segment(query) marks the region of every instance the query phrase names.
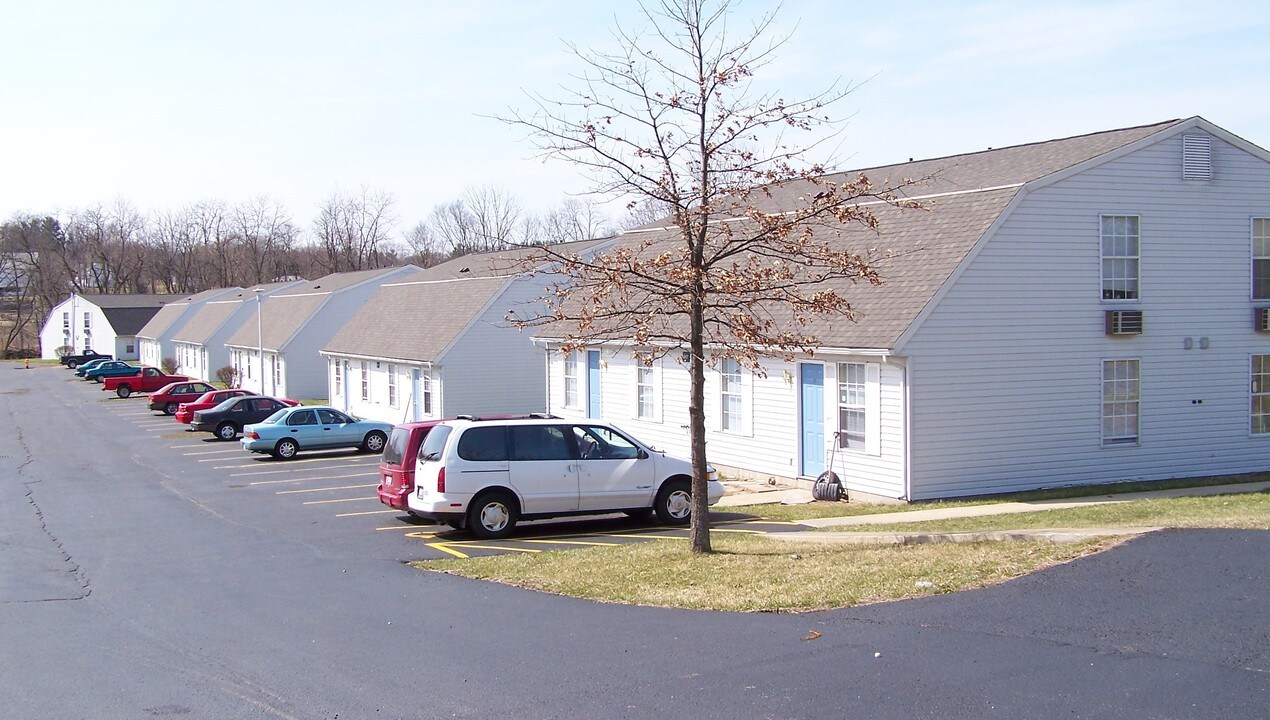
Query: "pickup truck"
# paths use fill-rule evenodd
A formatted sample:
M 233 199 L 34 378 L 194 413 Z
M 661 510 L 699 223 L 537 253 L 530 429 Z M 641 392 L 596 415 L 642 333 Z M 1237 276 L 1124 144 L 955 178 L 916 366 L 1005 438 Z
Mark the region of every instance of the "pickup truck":
M 171 383 L 189 381 L 189 377 L 181 375 L 167 375 L 157 368 L 146 366 L 140 366 L 138 374 L 103 378 L 103 391 L 113 391 L 121 398 L 126 398 L 136 392 L 151 392 L 158 390 Z
M 61 364 L 73 370 L 82 365 L 92 360 L 102 359 L 107 360 L 113 359 L 112 355 L 98 353 L 87 349 L 84 353 L 61 356 L 59 360 Z

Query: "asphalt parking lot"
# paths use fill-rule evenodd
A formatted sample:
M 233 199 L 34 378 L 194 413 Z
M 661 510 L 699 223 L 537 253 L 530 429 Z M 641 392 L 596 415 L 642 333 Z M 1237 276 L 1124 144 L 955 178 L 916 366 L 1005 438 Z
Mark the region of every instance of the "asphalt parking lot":
M 282 511 L 310 513 L 331 520 L 352 524 L 368 533 L 394 534 L 416 543 L 417 559 L 468 558 L 510 553 L 535 553 L 660 540 L 688 540 L 687 528 L 659 525 L 617 514 L 523 522 L 513 537 L 497 541 L 478 541 L 466 532 L 425 522 L 383 505 L 377 495 L 379 456 L 346 450 L 302 452 L 296 459 L 285 461 L 245 451 L 238 442 L 220 441 L 209 433 L 189 431 L 188 426 L 147 408 L 145 395 L 126 399 L 110 398 L 100 400 L 118 420 L 135 429 L 145 442 L 174 455 L 175 461 L 213 472 L 226 487 L 258 494 L 262 502 L 279 503 Z M 712 532 L 756 534 L 806 529 L 796 523 L 758 518 L 741 512 L 712 512 Z

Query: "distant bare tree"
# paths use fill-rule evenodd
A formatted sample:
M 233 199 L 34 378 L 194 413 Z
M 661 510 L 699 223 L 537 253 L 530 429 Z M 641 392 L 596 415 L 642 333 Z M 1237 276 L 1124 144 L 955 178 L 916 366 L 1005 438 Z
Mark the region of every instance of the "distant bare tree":
M 290 255 L 299 239 L 300 231 L 293 223 L 290 215 L 281 203 L 266 196 L 258 196 L 234 208 L 230 214 L 229 222 L 237 244 L 235 283 L 244 286 L 268 282 L 290 274 L 288 265 L 291 261 Z
M 319 206 L 319 213 L 314 222 L 313 230 L 316 241 L 323 252 L 322 263 L 326 272 L 345 272 L 382 267 L 381 247 L 388 239 L 396 221 L 392 211 L 395 202 L 392 194 L 381 190 L 373 190 L 363 186 L 358 193 L 345 193 L 337 190 Z
M 151 288 L 138 281 L 144 276 L 149 253 L 144 241 L 145 219 L 132 205 L 123 200 L 118 200 L 109 208 L 99 205 L 71 214 L 65 229 L 79 261 L 77 285 L 83 289 L 98 293 L 150 292 Z
M 411 255 L 411 261 L 422 267 L 431 267 L 449 258 L 449 251 L 444 242 L 431 228 L 427 222 L 419 222 L 403 235 L 403 239 Z
M 478 240 L 478 250 L 484 252 L 497 250 L 515 243 L 515 234 L 519 226 L 522 213 L 520 202 L 507 192 L 492 186 L 467 188 L 462 199 L 475 222 L 476 233 Z

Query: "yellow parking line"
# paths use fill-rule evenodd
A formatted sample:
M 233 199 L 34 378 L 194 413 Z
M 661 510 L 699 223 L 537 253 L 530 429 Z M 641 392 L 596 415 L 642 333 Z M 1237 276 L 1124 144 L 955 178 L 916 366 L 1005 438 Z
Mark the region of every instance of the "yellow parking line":
M 398 513 L 403 511 L 391 509 L 381 510 L 346 513 L 338 514 L 334 517 L 340 518 L 345 517 L 352 517 L 370 515 L 394 513 Z
M 378 495 L 374 497 L 363 497 L 339 499 L 312 501 L 307 501 L 301 504 L 306 505 L 311 505 L 330 504 L 350 502 L 363 502 L 372 500 L 379 503 Z
M 427 546 L 450 554 L 461 559 L 469 559 L 470 556 L 456 550 L 451 549 L 446 543 L 428 543 Z
M 359 489 L 371 487 L 377 487 L 377 484 L 370 484 L 368 485 L 352 485 L 317 488 L 308 488 L 304 489 L 276 491 L 277 495 L 308 493 L 350 489 Z
M 533 553 L 540 553 L 544 551 L 536 549 L 488 545 L 464 543 L 462 545 L 463 548 L 470 548 L 510 552 Z
M 687 539 L 687 536 L 675 535 L 662 535 L 650 533 L 616 532 L 618 533 L 593 533 L 589 535 L 600 537 L 619 537 L 628 538 L 635 536 L 640 538 L 659 539 L 677 539 L 675 540 Z
M 553 540 L 549 539 L 525 539 L 521 542 L 531 543 L 550 544 L 579 545 L 584 546 L 617 546 L 622 544 L 611 542 L 588 541 Z
M 437 532 L 415 531 L 414 532 L 406 533 L 405 537 L 424 539 L 429 539 L 436 536 Z
M 380 527 L 375 528 L 376 531 L 391 531 L 414 530 L 418 530 L 421 526 L 406 524 L 401 525 Z M 436 530 L 429 530 L 426 532 L 444 532 L 453 529 L 446 526 L 435 526 Z M 397 511 L 401 513 L 405 511 Z

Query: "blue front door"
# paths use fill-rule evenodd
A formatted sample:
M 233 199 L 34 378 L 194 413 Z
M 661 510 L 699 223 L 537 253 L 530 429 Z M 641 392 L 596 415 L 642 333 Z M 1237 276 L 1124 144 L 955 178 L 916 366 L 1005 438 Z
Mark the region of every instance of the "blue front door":
M 597 418 L 601 417 L 600 388 L 600 352 L 592 349 L 588 354 L 588 417 Z
M 800 364 L 801 409 L 801 452 L 802 460 L 801 475 L 807 477 L 817 477 L 824 469 L 825 434 L 824 427 L 824 367 L 818 364 Z

